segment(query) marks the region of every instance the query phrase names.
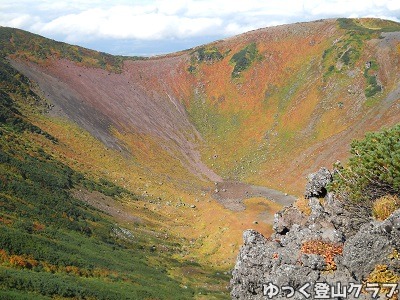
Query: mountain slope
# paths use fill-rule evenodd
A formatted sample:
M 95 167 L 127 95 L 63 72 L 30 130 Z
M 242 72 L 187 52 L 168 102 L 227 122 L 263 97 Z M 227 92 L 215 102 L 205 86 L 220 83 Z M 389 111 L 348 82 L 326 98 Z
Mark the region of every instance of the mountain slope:
M 101 214 L 100 224 L 115 223 L 132 231 L 141 220 L 144 224 L 139 231 L 145 248 L 149 249 L 155 243 L 161 243 L 161 249 L 177 246 L 172 252 L 147 254 L 143 260 L 152 268 L 157 268 L 162 258 L 167 260 L 161 271 L 162 280 L 173 280 L 171 293 L 176 293 L 184 285 L 189 286 L 188 295 L 209 293 L 206 299 L 228 296 L 222 286 L 229 279 L 222 273 L 232 267 L 243 230 L 252 227 L 266 235 L 270 235 L 273 215 L 281 206 L 268 200 L 274 193 L 267 189 L 248 185 L 255 184 L 298 195 L 302 193 L 306 174 L 322 165 L 329 165 L 339 159 L 346 159 L 350 142 L 368 131 L 398 123 L 400 119 L 399 81 L 400 27 L 398 23 L 374 19 L 340 19 L 288 25 L 262 29 L 178 53 L 152 58 L 117 57 L 53 41 L 15 29 L 0 28 L 0 47 L 3 69 L 10 70 L 9 75 L 4 75 L 1 87 L 7 109 L 19 116 L 16 121 L 8 116 L 0 118 L 3 134 L 1 144 L 15 160 L 26 155 L 43 159 L 47 157 L 63 170 L 82 175 L 85 181 L 74 180 L 63 191 L 74 205 L 82 205 L 89 215 L 94 211 Z M 8 193 L 1 203 L 5 208 L 1 216 L 6 231 L 14 231 L 16 216 L 10 216 Z M 11 255 L 19 255 L 26 259 L 31 255 L 26 249 L 16 252 L 13 246 L 5 252 L 7 260 Z M 12 177 L 13 166 L 3 165 L 8 175 Z M 278 193 L 283 202 L 293 199 Z M 122 195 L 110 193 L 109 189 L 126 193 Z M 8 189 L 10 182 L 3 178 L 2 182 Z M 155 241 L 152 236 L 169 238 Z M 28 207 L 36 207 L 39 203 L 31 202 Z M 128 252 L 136 249 L 128 244 Z M 15 133 L 15 126 L 24 130 Z M 78 237 L 73 244 L 82 243 Z
M 144 186 L 138 175 L 134 173 L 135 164 L 120 157 L 117 151 L 113 153 L 93 137 L 68 121 L 43 115 L 48 109 L 48 105 L 35 84 L 13 68 L 7 59 L 0 57 L 0 276 L 0 299 L 44 299 L 61 298 L 108 299 L 190 299 L 199 293 L 215 299 L 226 298 L 225 286 L 228 279 L 226 275 L 215 274 L 218 269 L 201 265 L 194 259 L 184 258 L 188 241 L 168 228 L 173 221 L 166 220 L 165 215 L 170 209 L 166 208 L 161 214 L 155 210 L 157 198 L 140 190 L 133 190 L 129 180 L 138 180 L 137 185 Z M 115 167 L 131 177 L 126 181 L 118 181 L 108 174 L 115 171 Z M 180 193 L 168 192 L 169 200 L 173 201 Z M 160 195 L 171 187 L 158 186 Z M 45 128 L 56 133 L 57 138 L 47 132 Z M 32 123 L 40 123 L 42 129 Z M 110 161 L 104 155 L 111 155 Z
M 0 299 L 51 299 L 55 297 L 76 298 L 114 299 L 129 298 L 152 299 L 156 297 L 174 299 L 179 294 L 182 299 L 190 298 L 193 293 L 192 289 L 185 289 L 180 286 L 180 282 L 168 276 L 165 268 L 175 264 L 171 258 L 151 250 L 150 246 L 155 245 L 172 253 L 179 251 L 180 245 L 175 241 L 166 241 L 146 222 L 137 217 L 132 217 L 134 227 L 127 227 L 122 221 L 117 224 L 108 215 L 77 199 L 78 192 L 85 191 L 100 198 L 120 202 L 124 199 L 139 201 L 140 197 L 104 179 L 97 181 L 70 168 L 41 147 L 41 143 L 60 144 L 59 140 L 31 123 L 22 113 L 15 101 L 21 95 L 26 103 L 40 105 L 39 98 L 29 87 L 29 81 L 10 67 L 7 63 L 0 59 L 0 203 Z
M 362 26 L 371 26 L 375 22 L 382 24 L 377 20 L 332 20 L 327 21 L 276 27 L 258 30 L 217 44 L 221 53 L 229 53 L 223 60 L 209 64 L 201 64 L 195 77 L 198 83 L 204 83 L 202 98 L 205 106 L 194 99 L 189 104 L 189 110 L 202 134 L 211 142 L 204 153 L 209 157 L 216 153 L 219 157 L 213 162 L 218 174 L 231 177 L 293 191 L 299 193 L 304 183 L 304 177 L 310 169 L 316 169 L 321 163 L 328 164 L 345 157 L 350 140 L 369 130 L 398 122 L 399 76 L 399 34 L 369 30 Z M 256 44 L 259 57 L 237 78 L 232 76 L 233 68 L 232 57 L 252 43 Z M 351 28 L 347 23 L 360 24 Z M 395 23 L 395 30 L 399 30 Z
M 141 161 L 158 159 L 142 153 L 138 145 L 149 140 L 168 160 L 172 160 L 200 178 L 219 181 L 223 178 L 239 179 L 299 193 L 304 180 L 299 178 L 328 158 L 330 163 L 344 158 L 350 140 L 367 131 L 397 122 L 398 79 L 399 39 L 399 25 L 393 22 L 370 19 L 360 20 L 341 19 L 281 26 L 259 30 L 174 55 L 143 60 L 124 60 L 116 73 L 94 68 L 82 62 L 74 62 L 47 53 L 45 63 L 37 65 L 15 61 L 13 65 L 38 82 L 48 98 L 65 114 L 110 147 L 131 153 Z M 184 177 L 189 175 L 183 169 Z

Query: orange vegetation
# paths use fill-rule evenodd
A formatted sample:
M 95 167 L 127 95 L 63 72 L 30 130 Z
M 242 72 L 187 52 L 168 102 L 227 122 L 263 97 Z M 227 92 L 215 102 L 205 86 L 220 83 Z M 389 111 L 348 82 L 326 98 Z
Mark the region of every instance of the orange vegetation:
M 303 243 L 301 248 L 301 252 L 305 254 L 315 254 L 323 256 L 325 258 L 326 266 L 326 271 L 336 270 L 337 266 L 333 258 L 338 255 L 342 255 L 343 249 L 343 244 L 333 244 L 329 242 L 325 242 L 320 240 L 313 240 L 311 241 L 307 241 Z

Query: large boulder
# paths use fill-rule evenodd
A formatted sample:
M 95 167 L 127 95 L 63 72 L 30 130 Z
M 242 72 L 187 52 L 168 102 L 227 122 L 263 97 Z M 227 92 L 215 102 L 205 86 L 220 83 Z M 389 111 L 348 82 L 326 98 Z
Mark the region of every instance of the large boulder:
M 326 188 L 328 184 L 332 182 L 333 178 L 331 172 L 326 168 L 322 167 L 319 171 L 316 172 L 311 174 L 307 176 L 308 182 L 306 186 L 305 196 L 306 198 L 317 197 L 322 198 L 326 196 L 327 192 Z
M 231 293 L 232 299 L 252 300 L 257 299 L 267 299 L 263 293 L 267 285 L 271 284 L 279 288 L 279 292 L 272 299 L 287 299 L 285 292 L 280 288 L 286 286 L 294 287 L 295 293 L 292 299 L 306 299 L 299 291 L 306 283 L 312 284 L 306 289 L 311 295 L 309 299 L 315 299 L 315 294 L 312 293 L 318 282 L 323 282 L 333 286 L 339 283 L 349 286 L 350 282 L 363 283 L 377 265 L 385 265 L 390 270 L 400 275 L 400 259 L 393 259 L 393 253 L 400 252 L 399 244 L 400 238 L 400 209 L 384 221 L 371 221 L 360 227 L 358 232 L 346 240 L 341 230 L 329 222 L 326 211 L 324 219 L 305 222 L 304 225 L 292 224 L 289 231 L 282 234 L 275 232 L 270 238 L 266 238 L 254 230 L 244 232 L 244 244 L 241 248 L 232 274 L 231 285 Z M 319 243 L 327 248 L 336 247 L 343 250 L 330 257 L 322 252 L 309 253 L 304 247 L 308 244 L 312 249 L 313 243 Z M 371 299 L 371 295 L 361 294 L 358 299 Z M 356 299 L 353 294 L 349 294 L 347 299 Z M 334 269 L 332 265 L 332 257 L 334 262 Z M 324 226 L 316 224 L 325 224 Z
M 284 234 L 290 231 L 291 227 L 295 224 L 301 224 L 305 223 L 306 220 L 303 215 L 297 208 L 292 205 L 287 207 L 286 207 L 281 211 L 276 213 L 274 216 L 273 230 L 277 233 L 285 235 Z
M 389 218 L 382 222 L 375 221 L 363 225 L 357 233 L 346 241 L 343 253 L 343 264 L 354 276 L 358 280 L 366 280 L 365 276 L 373 271 L 377 264 L 391 266 L 397 268 L 400 262 L 392 259 L 391 254 L 396 250 L 400 250 L 400 210 L 398 210 L 389 217 Z

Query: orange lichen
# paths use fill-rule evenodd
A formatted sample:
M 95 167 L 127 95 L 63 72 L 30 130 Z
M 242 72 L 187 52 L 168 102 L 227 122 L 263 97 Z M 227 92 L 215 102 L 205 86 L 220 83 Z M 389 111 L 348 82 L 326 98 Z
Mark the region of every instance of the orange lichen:
M 333 271 L 337 268 L 336 264 L 334 260 L 335 256 L 342 255 L 343 249 L 343 244 L 334 244 L 329 242 L 325 242 L 320 240 L 311 240 L 303 243 L 301 248 L 301 252 L 305 254 L 315 254 L 320 255 L 325 258 L 326 266 L 326 271 Z

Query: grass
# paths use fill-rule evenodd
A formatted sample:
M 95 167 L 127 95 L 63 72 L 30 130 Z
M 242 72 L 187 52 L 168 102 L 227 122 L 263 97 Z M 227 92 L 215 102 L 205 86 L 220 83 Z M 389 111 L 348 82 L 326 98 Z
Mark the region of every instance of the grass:
M 218 110 L 206 101 L 204 103 L 201 101 L 193 101 L 190 107 L 188 112 L 191 120 L 197 129 L 199 130 L 203 137 L 208 138 L 215 135 L 221 138 L 225 138 L 228 132 L 238 130 L 241 126 L 241 118 L 239 114 L 230 114 L 218 112 Z
M 219 146 L 221 141 L 234 141 L 237 137 L 243 125 L 244 115 L 239 112 L 235 113 L 231 112 L 223 112 L 209 102 L 198 99 L 191 102 L 191 104 L 188 109 L 188 113 L 190 120 L 205 140 L 205 145 L 214 145 L 214 146 L 203 150 L 203 161 L 209 164 L 212 169 L 216 170 L 216 172 L 223 176 L 227 175 L 224 171 L 229 169 L 233 164 L 232 162 L 228 162 L 225 155 L 220 155 L 225 152 Z M 237 157 L 239 153 L 231 153 L 232 157 Z M 213 157 L 217 154 L 217 158 Z
M 161 224 L 167 220 L 147 205 L 153 196 L 144 197 L 135 193 L 129 181 L 139 179 L 140 175 L 132 174 L 134 163 L 128 164 L 120 157 L 105 159 L 110 155 L 101 143 L 83 133 L 70 124 L 61 121 L 53 122 L 35 112 L 40 110 L 40 102 L 36 105 L 39 109 L 31 112 L 36 122 L 36 126 L 21 111 L 29 111 L 28 101 L 35 101 L 37 95 L 30 90 L 28 81 L 9 66 L 6 61 L 1 60 L 5 67 L 1 69 L 0 84 L 3 89 L 0 95 L 1 114 L 0 121 L 0 232 L 0 294 L 2 298 L 31 299 L 67 298 L 108 299 L 191 299 L 200 291 L 211 299 L 227 299 L 227 292 L 220 287 L 226 284 L 227 278 L 222 277 L 206 286 L 202 285 L 213 277 L 217 268 L 203 269 L 202 265 L 195 266 L 204 272 L 202 276 L 190 275 L 191 280 L 184 288 L 183 283 L 189 275 L 181 273 L 171 275 L 169 270 L 180 268 L 185 260 L 181 253 L 187 240 L 170 233 L 168 239 L 163 238 L 168 224 Z M 131 224 L 123 220 L 116 224 L 113 218 L 89 205 L 74 198 L 74 190 L 88 190 L 122 203 L 135 215 L 139 215 L 144 222 Z M 169 185 L 158 185 L 148 190 L 165 190 L 173 198 L 182 196 Z M 132 237 L 121 236 L 128 229 Z M 108 172 L 104 172 L 108 162 L 111 166 Z M 120 179 L 130 173 L 128 180 Z M 127 226 L 124 232 L 120 230 L 120 226 Z M 56 134 L 56 139 L 48 130 Z M 157 245 L 155 251 L 151 245 Z
M 387 265 L 381 264 L 375 266 L 374 270 L 369 274 L 366 280 L 367 283 L 378 283 L 380 287 L 380 289 L 379 293 L 382 294 L 387 294 L 391 291 L 390 287 L 384 286 L 381 284 L 389 284 L 387 283 L 397 284 L 400 280 L 400 275 L 395 272 L 394 271 L 389 269 Z M 397 299 L 396 293 L 391 299 Z
M 373 209 L 373 215 L 376 219 L 380 220 L 384 220 L 390 216 L 394 211 L 400 208 L 400 200 L 397 196 L 393 195 L 386 195 L 374 201 L 372 209 Z

